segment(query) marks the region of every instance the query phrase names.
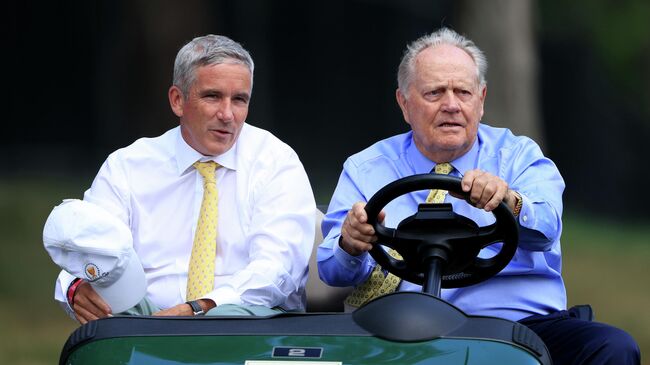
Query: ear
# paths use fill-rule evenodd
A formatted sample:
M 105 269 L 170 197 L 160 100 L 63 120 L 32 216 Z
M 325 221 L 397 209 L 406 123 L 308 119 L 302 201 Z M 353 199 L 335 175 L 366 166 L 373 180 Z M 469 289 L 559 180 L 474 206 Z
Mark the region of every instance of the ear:
M 484 112 L 484 103 L 486 98 L 487 90 L 487 86 L 485 85 L 480 92 L 480 99 L 481 105 L 480 116 L 479 120 L 482 120 Z
M 179 118 L 183 116 L 184 98 L 182 91 L 176 86 L 174 85 L 169 88 L 168 95 L 169 101 L 171 108 L 175 115 L 179 117 Z
M 408 101 L 406 97 L 399 88 L 396 91 L 396 96 L 397 102 L 403 114 L 403 117 L 407 124 L 411 125 L 410 124 L 407 107 Z

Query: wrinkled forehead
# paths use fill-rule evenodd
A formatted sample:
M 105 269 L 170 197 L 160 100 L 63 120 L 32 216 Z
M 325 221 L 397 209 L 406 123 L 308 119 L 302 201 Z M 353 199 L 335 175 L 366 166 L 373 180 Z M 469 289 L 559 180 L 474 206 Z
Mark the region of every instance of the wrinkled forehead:
M 479 80 L 478 68 L 472 57 L 465 51 L 457 47 L 449 45 L 441 45 L 434 47 L 429 47 L 421 51 L 416 58 L 414 67 L 415 69 L 416 79 L 420 78 L 432 81 L 449 81 L 453 80 L 478 86 Z

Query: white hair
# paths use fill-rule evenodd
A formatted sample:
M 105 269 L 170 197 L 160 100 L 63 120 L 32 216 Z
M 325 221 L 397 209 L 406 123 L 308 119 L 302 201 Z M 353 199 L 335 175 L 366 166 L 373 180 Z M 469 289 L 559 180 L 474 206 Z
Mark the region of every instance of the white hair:
M 472 41 L 467 38 L 448 28 L 441 28 L 440 30 L 424 36 L 416 40 L 407 46 L 398 68 L 398 86 L 401 91 L 406 92 L 412 80 L 415 66 L 415 60 L 418 54 L 426 48 L 439 46 L 444 44 L 454 46 L 466 52 L 473 60 L 477 67 L 477 79 L 481 87 L 486 85 L 487 60 L 483 52 Z

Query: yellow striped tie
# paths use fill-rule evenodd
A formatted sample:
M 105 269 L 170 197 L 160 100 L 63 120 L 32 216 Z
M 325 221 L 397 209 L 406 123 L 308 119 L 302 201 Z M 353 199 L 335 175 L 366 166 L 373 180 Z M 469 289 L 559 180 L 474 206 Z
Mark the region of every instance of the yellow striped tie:
M 345 299 L 346 304 L 354 307 L 358 307 L 377 297 L 394 292 L 399 285 L 401 279 L 392 273 L 385 275 L 380 265 L 377 264 L 370 276 L 365 282 L 355 288 L 349 296 Z M 448 190 L 431 189 L 425 203 L 443 203 Z M 448 163 L 442 163 L 436 165 L 434 169 L 434 173 L 447 175 L 453 170 L 453 166 Z M 396 251 L 389 247 L 388 254 L 394 258 L 400 260 L 402 259 L 401 255 Z
M 202 176 L 203 180 L 204 192 L 192 249 L 189 266 L 188 275 L 187 290 L 186 294 L 187 300 L 193 300 L 197 299 L 213 290 L 214 284 L 217 228 L 218 208 L 218 193 L 216 183 L 215 171 L 219 165 L 213 161 L 203 162 L 196 161 L 193 165 Z

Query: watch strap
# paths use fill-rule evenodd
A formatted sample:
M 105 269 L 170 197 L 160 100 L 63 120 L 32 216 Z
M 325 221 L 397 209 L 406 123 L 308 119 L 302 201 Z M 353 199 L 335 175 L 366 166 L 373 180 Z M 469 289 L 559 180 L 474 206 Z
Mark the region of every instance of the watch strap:
M 516 191 L 513 191 L 516 197 L 516 200 L 514 208 L 512 213 L 513 213 L 514 216 L 517 217 L 519 216 L 523 205 L 523 199 L 520 193 Z
M 196 300 L 192 301 L 188 301 L 185 303 L 191 306 L 193 313 L 194 316 L 198 315 L 202 315 L 206 313 L 204 311 L 198 302 L 199 301 Z

